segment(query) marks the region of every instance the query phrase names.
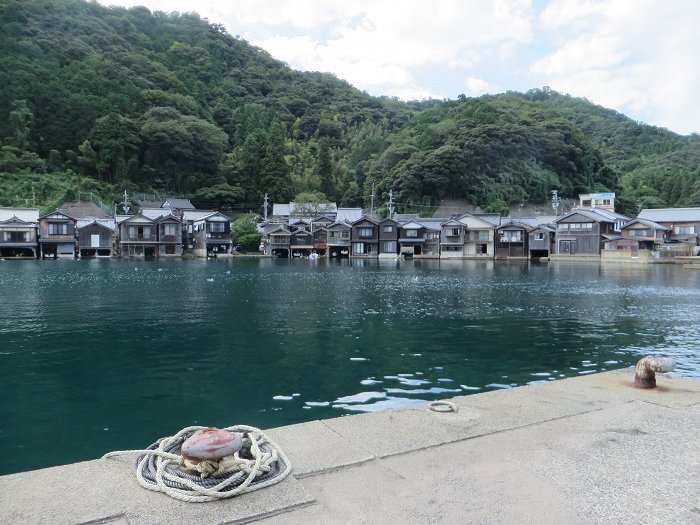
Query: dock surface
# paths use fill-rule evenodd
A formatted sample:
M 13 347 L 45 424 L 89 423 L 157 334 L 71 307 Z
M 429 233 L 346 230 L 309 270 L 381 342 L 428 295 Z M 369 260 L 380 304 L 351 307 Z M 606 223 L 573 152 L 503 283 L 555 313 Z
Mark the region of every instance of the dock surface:
M 515 524 L 700 524 L 700 381 L 658 374 L 656 390 L 633 389 L 634 368 L 609 372 L 453 398 L 458 412 L 434 412 L 428 404 L 281 427 L 265 431 L 283 448 L 294 468 L 292 475 L 277 485 L 226 500 L 207 503 L 184 503 L 140 487 L 134 478 L 131 456 L 97 460 L 0 477 L 0 524 L 82 525 L 229 524 Z

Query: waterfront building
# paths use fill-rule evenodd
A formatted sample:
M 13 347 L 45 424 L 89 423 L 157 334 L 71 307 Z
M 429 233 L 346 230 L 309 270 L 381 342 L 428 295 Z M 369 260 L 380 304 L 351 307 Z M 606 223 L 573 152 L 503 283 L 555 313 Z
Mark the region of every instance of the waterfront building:
M 378 257 L 383 258 L 396 258 L 399 253 L 399 223 L 395 220 L 391 218 L 385 218 L 378 223 L 378 234 L 379 238 L 378 249 Z
M 285 258 L 291 257 L 290 245 L 291 231 L 283 225 L 280 225 L 269 233 L 269 241 L 267 247 L 270 255 L 274 257 Z
M 351 233 L 352 227 L 347 223 L 343 221 L 337 221 L 327 227 L 327 241 L 328 255 L 331 257 L 348 258 L 350 253 Z
M 360 219 L 352 223 L 351 236 L 351 250 L 350 254 L 352 257 L 373 258 L 378 258 L 378 246 L 379 242 L 378 229 L 378 222 L 365 216 Z
M 579 194 L 579 208 L 590 209 L 600 209 L 613 212 L 615 211 L 615 193 L 609 192 L 604 193 L 599 193 Z
M 399 226 L 399 251 L 403 256 L 419 257 L 426 253 L 426 242 L 427 228 L 416 220 L 408 220 Z
M 462 258 L 475 258 L 494 257 L 494 237 L 496 224 L 500 223 L 500 215 L 485 214 L 480 216 L 469 214 L 464 214 L 457 219 L 458 223 L 464 224 Z
M 517 219 L 511 218 L 506 218 L 495 230 L 496 235 L 495 258 L 500 259 L 525 259 L 529 258 L 529 234 L 532 227 Z
M 107 257 L 115 255 L 116 228 L 114 219 L 105 219 L 91 218 L 89 219 L 78 219 L 76 224 L 77 240 L 80 258 Z
M 12 257 L 37 258 L 39 253 L 38 249 L 38 231 L 39 209 L 32 208 L 0 207 L 0 257 Z
M 441 224 L 440 247 L 440 258 L 461 258 L 464 254 L 464 237 L 465 225 L 456 219 L 449 219 Z
M 139 213 L 138 215 L 126 216 L 117 216 L 117 222 L 119 230 L 119 252 L 121 257 L 132 257 L 155 258 L 158 252 L 158 244 L 156 224 L 154 219 Z
M 550 255 L 551 258 L 568 258 L 572 257 L 591 258 L 599 258 L 605 242 L 618 239 L 623 225 L 631 220 L 626 216 L 602 209 L 589 209 L 577 208 L 573 211 L 554 220 L 556 228 L 556 253 Z
M 231 218 L 219 212 L 209 212 L 209 213 L 192 220 L 192 238 L 194 255 L 198 257 L 203 257 L 230 254 L 232 250 L 231 227 Z
M 76 240 L 76 229 L 77 219 L 59 211 L 55 211 L 39 218 L 39 232 L 38 237 L 40 256 L 43 258 L 76 257 L 77 253 Z
M 667 242 L 664 246 L 666 251 L 675 253 L 679 255 L 692 255 L 697 254 L 700 243 L 700 207 L 692 208 L 675 208 L 653 209 L 643 209 L 638 215 L 638 219 L 641 219 L 657 223 L 664 227 L 668 228 L 667 237 Z

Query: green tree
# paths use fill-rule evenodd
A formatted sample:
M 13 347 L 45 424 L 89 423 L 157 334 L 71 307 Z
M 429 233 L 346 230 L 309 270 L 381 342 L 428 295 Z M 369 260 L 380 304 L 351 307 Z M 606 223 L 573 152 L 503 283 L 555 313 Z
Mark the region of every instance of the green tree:
M 318 153 L 314 167 L 314 176 L 320 181 L 320 191 L 330 198 L 334 197 L 336 190 L 336 182 L 334 178 L 333 162 L 332 161 L 330 151 L 330 146 L 328 140 L 321 140 L 319 146 Z
M 265 149 L 265 155 L 261 163 L 260 172 L 260 180 L 258 188 L 259 195 L 267 193 L 274 202 L 281 202 L 288 201 L 291 197 L 293 193 L 293 188 L 290 176 L 290 169 L 284 157 L 285 145 L 285 138 L 283 126 L 278 122 L 274 122 L 267 137 L 267 143 Z
M 28 140 L 34 118 L 33 114 L 28 105 L 26 100 L 16 100 L 11 103 L 9 117 L 9 121 L 12 132 L 10 144 L 20 149 L 27 149 L 29 145 Z
M 126 167 L 129 160 L 138 154 L 140 143 L 137 126 L 132 120 L 115 113 L 111 113 L 98 119 L 90 134 L 90 142 L 97 154 L 96 166 L 99 173 L 106 175 L 107 182 L 114 183 L 126 176 Z

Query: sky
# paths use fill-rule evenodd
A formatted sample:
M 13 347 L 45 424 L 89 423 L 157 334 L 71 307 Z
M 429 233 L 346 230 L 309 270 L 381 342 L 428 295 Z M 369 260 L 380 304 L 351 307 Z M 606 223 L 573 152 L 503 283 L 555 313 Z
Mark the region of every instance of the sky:
M 438 99 L 526 90 L 545 86 L 614 109 L 640 122 L 666 128 L 684 135 L 700 131 L 700 0 L 279 0 L 100 0 L 104 5 L 145 6 L 152 11 L 196 12 L 211 22 L 222 24 L 231 35 L 237 35 L 297 70 L 330 72 L 372 95 L 395 97 L 405 100 Z

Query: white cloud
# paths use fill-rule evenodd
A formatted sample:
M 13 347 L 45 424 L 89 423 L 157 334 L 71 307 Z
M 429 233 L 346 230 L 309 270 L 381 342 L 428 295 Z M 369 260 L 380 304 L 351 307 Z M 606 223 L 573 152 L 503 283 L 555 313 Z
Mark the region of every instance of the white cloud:
M 480 78 L 474 77 L 469 77 L 465 82 L 469 95 L 477 96 L 488 93 L 493 94 L 499 92 L 500 90 L 498 87 Z
M 398 7 L 395 3 L 371 1 L 351 2 L 356 11 L 346 11 L 334 18 L 339 25 L 332 30 L 321 31 L 330 36 L 323 40 L 314 40 L 313 48 L 308 46 L 310 39 L 307 34 L 299 37 L 305 45 L 280 45 L 282 41 L 278 35 L 252 42 L 268 50 L 275 56 L 295 67 L 305 70 L 331 71 L 361 89 L 365 89 L 376 95 L 393 94 L 405 98 L 408 93 L 435 96 L 435 90 L 415 78 L 413 71 L 424 67 L 437 66 L 455 70 L 472 68 L 495 53 L 491 48 L 509 50 L 531 38 L 531 13 L 530 2 L 526 0 L 472 0 L 468 2 L 457 0 L 445 0 L 428 5 L 423 0 L 406 0 Z M 459 86 L 442 90 L 455 97 Z M 303 54 L 298 51 L 305 46 Z
M 700 129 L 700 109 L 696 103 L 700 80 L 697 38 L 695 27 L 700 17 L 700 4 L 693 0 L 662 3 L 646 0 L 631 2 L 620 0 L 588 1 L 556 0 L 551 2 L 539 17 L 541 32 L 558 47 L 534 62 L 530 67 L 531 78 L 537 79 L 537 85 L 548 85 L 557 90 L 588 98 L 604 106 L 614 108 L 636 119 L 685 133 Z

